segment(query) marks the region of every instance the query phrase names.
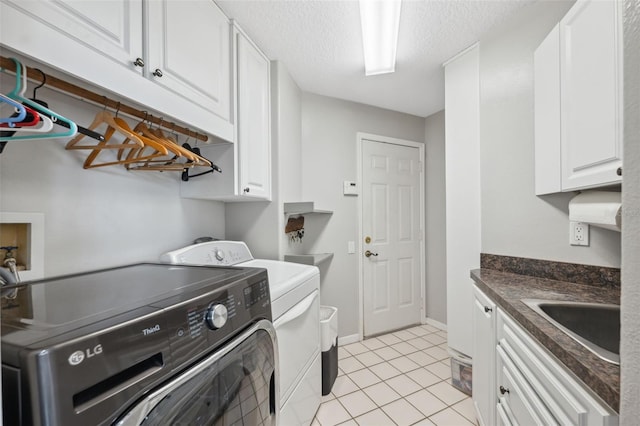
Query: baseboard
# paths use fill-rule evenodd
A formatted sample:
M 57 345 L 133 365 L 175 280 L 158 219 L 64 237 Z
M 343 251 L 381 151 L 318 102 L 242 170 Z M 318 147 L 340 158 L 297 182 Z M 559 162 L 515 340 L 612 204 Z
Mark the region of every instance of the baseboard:
M 447 325 L 431 318 L 426 318 L 423 320 L 423 324 L 427 324 L 437 328 L 444 331 L 447 331 Z
M 360 335 L 358 334 L 354 334 L 350 335 L 341 337 L 338 338 L 338 346 L 342 346 L 361 341 Z

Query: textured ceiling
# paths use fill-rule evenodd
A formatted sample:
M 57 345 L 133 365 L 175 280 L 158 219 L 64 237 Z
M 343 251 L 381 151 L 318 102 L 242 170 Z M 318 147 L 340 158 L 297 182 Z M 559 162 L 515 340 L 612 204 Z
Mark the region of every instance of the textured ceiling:
M 444 79 L 442 63 L 482 38 L 492 27 L 502 22 L 518 9 L 535 0 L 403 0 L 398 41 L 396 73 L 365 77 L 358 1 L 351 0 L 215 0 L 229 17 L 235 19 L 270 59 L 283 62 L 301 89 L 305 91 L 367 104 L 424 117 L 444 108 Z

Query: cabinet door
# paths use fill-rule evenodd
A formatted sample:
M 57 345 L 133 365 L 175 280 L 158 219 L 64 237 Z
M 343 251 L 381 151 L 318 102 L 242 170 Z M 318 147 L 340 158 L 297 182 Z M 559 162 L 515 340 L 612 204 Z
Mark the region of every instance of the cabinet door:
M 227 18 L 212 0 L 189 0 L 185 1 L 165 0 L 147 1 L 147 33 L 148 59 L 145 73 L 151 79 L 186 100 L 201 107 L 228 122 L 232 122 L 231 109 L 230 24 Z
M 240 186 L 240 192 L 244 195 L 266 199 L 271 199 L 271 177 L 270 96 L 270 64 L 268 59 L 250 42 L 242 32 L 235 31 L 237 79 L 237 134 Z
M 93 1 L 77 0 L 40 1 L 4 0 L 0 4 L 1 29 L 0 38 L 2 44 L 65 71 L 77 74 L 90 81 L 101 82 L 115 70 L 120 73 L 124 69 L 133 74 L 141 74 L 143 68 L 133 65 L 137 58 L 143 58 L 142 17 L 142 0 L 97 0 Z
M 473 323 L 473 399 L 479 418 L 480 424 L 489 426 L 494 424 L 496 402 L 495 381 L 495 359 L 496 341 L 495 326 L 496 322 L 495 317 L 496 305 L 474 285 L 473 290 L 474 294 Z
M 578 1 L 560 22 L 561 57 L 562 185 L 564 191 L 599 186 L 620 182 L 621 178 L 615 173 L 622 162 L 622 86 L 620 1 Z

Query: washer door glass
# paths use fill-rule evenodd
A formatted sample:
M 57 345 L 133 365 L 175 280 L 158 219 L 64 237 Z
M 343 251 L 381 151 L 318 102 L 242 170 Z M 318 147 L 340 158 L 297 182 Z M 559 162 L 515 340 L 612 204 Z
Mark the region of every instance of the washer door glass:
M 242 336 L 232 343 L 233 349 L 223 349 L 224 353 L 216 352 L 152 393 L 128 412 L 117 424 L 122 425 L 190 425 L 271 425 L 275 426 L 276 399 L 275 395 L 275 355 L 272 334 L 263 329 L 257 329 L 247 336 Z

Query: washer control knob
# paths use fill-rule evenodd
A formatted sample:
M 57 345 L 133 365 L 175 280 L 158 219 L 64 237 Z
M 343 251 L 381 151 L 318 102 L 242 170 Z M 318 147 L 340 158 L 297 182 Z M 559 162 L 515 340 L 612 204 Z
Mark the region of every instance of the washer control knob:
M 224 253 L 221 249 L 215 248 L 214 251 L 215 258 L 219 261 L 225 260 L 224 259 L 225 255 Z
M 222 304 L 212 304 L 209 308 L 206 314 L 205 318 L 207 326 L 212 330 L 216 330 L 222 328 L 226 323 L 228 318 L 228 314 L 226 306 Z

